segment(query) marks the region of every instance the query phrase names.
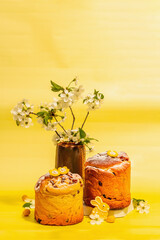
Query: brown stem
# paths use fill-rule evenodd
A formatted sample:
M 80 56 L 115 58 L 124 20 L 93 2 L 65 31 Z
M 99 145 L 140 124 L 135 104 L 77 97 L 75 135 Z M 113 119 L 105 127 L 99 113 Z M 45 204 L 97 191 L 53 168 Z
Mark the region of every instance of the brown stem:
M 88 111 L 87 114 L 81 127 L 81 129 L 82 129 L 88 117 L 89 113 Z
M 37 115 L 37 114 L 33 112 L 28 113 L 31 114 L 38 116 Z
M 75 121 L 75 116 L 71 107 L 72 106 L 69 106 L 73 119 L 71 130 L 73 129 Z
M 60 139 L 61 137 L 57 131 L 55 129 L 55 132 Z M 37 114 L 33 112 L 31 112 L 28 114 L 32 114 L 37 116 Z M 57 120 L 56 119 L 56 121 L 57 121 Z
M 54 115 L 54 117 L 56 121 L 59 125 L 64 131 L 67 135 L 67 133 L 66 130 L 64 128 L 58 121 L 56 117 Z
M 55 129 L 55 132 L 58 136 L 60 139 L 61 137 L 57 131 Z

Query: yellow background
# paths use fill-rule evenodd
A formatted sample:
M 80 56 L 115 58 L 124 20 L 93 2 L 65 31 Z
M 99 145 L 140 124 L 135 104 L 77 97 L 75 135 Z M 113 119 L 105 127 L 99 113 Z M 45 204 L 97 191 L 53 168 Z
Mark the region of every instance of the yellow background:
M 160 1 L 138 0 L 133 1 L 125 0 L 63 0 L 59 1 L 53 0 L 0 0 L 0 79 L 1 84 L 0 101 L 0 139 L 1 151 L 0 198 L 1 202 L 0 215 L 0 237 L 8 239 L 12 237 L 16 239 L 32 238 L 47 239 L 75 238 L 80 237 L 86 239 L 160 239 L 160 150 L 159 146 L 160 124 Z M 152 205 L 148 216 L 132 213 L 125 218 L 117 220 L 114 225 L 104 224 L 94 227 L 89 224 L 87 219 L 78 225 L 67 227 L 47 227 L 36 224 L 33 219 L 33 215 L 29 218 L 23 219 L 21 215 L 22 210 L 20 201 L 21 195 L 27 193 L 34 197 L 33 187 L 39 176 L 45 173 L 54 166 L 55 147 L 52 142 L 52 133 L 44 131 L 37 123 L 29 129 L 17 128 L 10 113 L 11 109 L 24 97 L 30 100 L 33 104 L 37 105 L 45 101 L 51 101 L 54 94 L 50 90 L 50 79 L 64 86 L 77 75 L 81 84 L 86 88 L 86 93 L 91 92 L 95 88 L 103 92 L 105 96 L 104 104 L 101 109 L 94 112 L 89 116 L 85 129 L 91 136 L 98 138 L 99 142 L 95 144 L 95 153 L 111 149 L 126 151 L 132 160 L 132 184 L 131 189 L 133 197 L 145 198 Z M 77 128 L 85 117 L 85 107 L 77 103 L 74 108 L 77 115 Z M 66 127 L 71 123 L 67 120 Z

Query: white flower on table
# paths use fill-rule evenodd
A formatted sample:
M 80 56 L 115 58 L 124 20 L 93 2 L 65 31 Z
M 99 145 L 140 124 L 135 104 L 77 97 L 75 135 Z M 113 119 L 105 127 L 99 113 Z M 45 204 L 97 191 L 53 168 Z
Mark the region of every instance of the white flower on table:
M 30 113 L 33 112 L 33 105 L 31 105 L 29 104 L 27 99 L 24 99 L 16 105 L 11 111 L 12 115 L 13 115 L 13 119 L 15 120 L 17 125 L 20 126 L 27 128 L 32 125 L 33 125 L 32 120 L 31 116 L 30 118 Z
M 26 209 L 34 209 L 35 207 L 35 200 L 30 198 L 25 195 L 23 195 L 22 198 L 22 200 L 26 203 L 22 206 Z
M 90 224 L 95 225 L 95 224 L 99 225 L 105 220 L 101 218 L 100 217 L 98 214 L 90 214 L 89 216 L 92 220 L 91 219 Z
M 149 213 L 149 210 L 150 206 L 147 201 L 140 201 L 136 208 L 136 210 L 140 213 L 147 213 L 145 214 Z

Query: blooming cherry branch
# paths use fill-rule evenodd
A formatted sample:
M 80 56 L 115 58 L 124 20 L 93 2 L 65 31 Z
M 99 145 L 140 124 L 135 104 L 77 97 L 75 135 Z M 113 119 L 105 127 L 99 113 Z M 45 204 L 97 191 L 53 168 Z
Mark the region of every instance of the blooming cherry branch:
M 56 135 L 54 136 L 54 140 L 56 143 L 61 142 L 72 142 L 76 144 L 85 144 L 91 152 L 92 148 L 87 144 L 90 144 L 92 140 L 97 140 L 89 137 L 82 128 L 83 128 L 86 121 L 88 117 L 90 111 L 100 108 L 102 102 L 104 98 L 103 94 L 96 90 L 95 89 L 93 94 L 89 94 L 83 99 L 83 103 L 88 106 L 87 113 L 85 118 L 82 124 L 81 128 L 75 129 L 74 131 L 75 117 L 72 106 L 75 102 L 82 98 L 82 96 L 84 89 L 82 85 L 77 86 L 78 82 L 76 77 L 65 88 L 59 85 L 52 81 L 51 82 L 51 90 L 58 94 L 57 98 L 53 98 L 53 101 L 49 103 L 45 103 L 40 105 L 38 112 L 34 112 L 34 107 L 28 103 L 28 100 L 24 99 L 15 106 L 11 112 L 13 116 L 13 118 L 16 122 L 17 126 L 21 126 L 27 128 L 32 125 L 33 125 L 32 121 L 32 117 L 34 114 L 37 118 L 37 122 L 41 124 L 43 128 L 48 131 L 54 131 Z M 66 118 L 65 108 L 69 108 L 73 119 L 72 123 L 71 130 L 66 130 L 62 124 Z M 64 131 L 59 131 L 58 127 Z
M 85 97 L 87 98 L 84 98 L 83 103 L 87 105 L 88 107 L 88 111 L 83 123 L 81 128 L 83 128 L 84 125 L 88 117 L 90 111 L 92 111 L 100 108 L 102 102 L 104 98 L 104 95 L 98 91 L 94 90 L 94 94 L 89 94 Z

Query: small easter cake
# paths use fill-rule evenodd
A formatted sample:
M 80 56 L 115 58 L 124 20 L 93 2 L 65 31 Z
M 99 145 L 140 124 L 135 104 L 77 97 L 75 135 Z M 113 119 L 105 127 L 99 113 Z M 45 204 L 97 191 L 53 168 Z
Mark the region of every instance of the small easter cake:
M 83 220 L 83 181 L 81 177 L 77 174 L 73 174 L 65 167 L 60 168 L 51 170 L 46 174 L 40 177 L 35 187 L 35 217 L 36 221 L 42 224 L 53 225 L 69 225 L 78 223 Z
M 127 207 L 131 203 L 130 185 L 130 181 L 131 163 L 127 154 L 123 152 L 109 151 L 105 151 L 107 152 L 100 153 L 88 159 L 85 164 L 85 181 L 84 200 L 86 205 L 91 206 L 90 200 L 94 200 L 96 196 L 100 196 L 102 198 L 103 202 L 107 203 L 110 207 L 110 209 L 119 209 Z

